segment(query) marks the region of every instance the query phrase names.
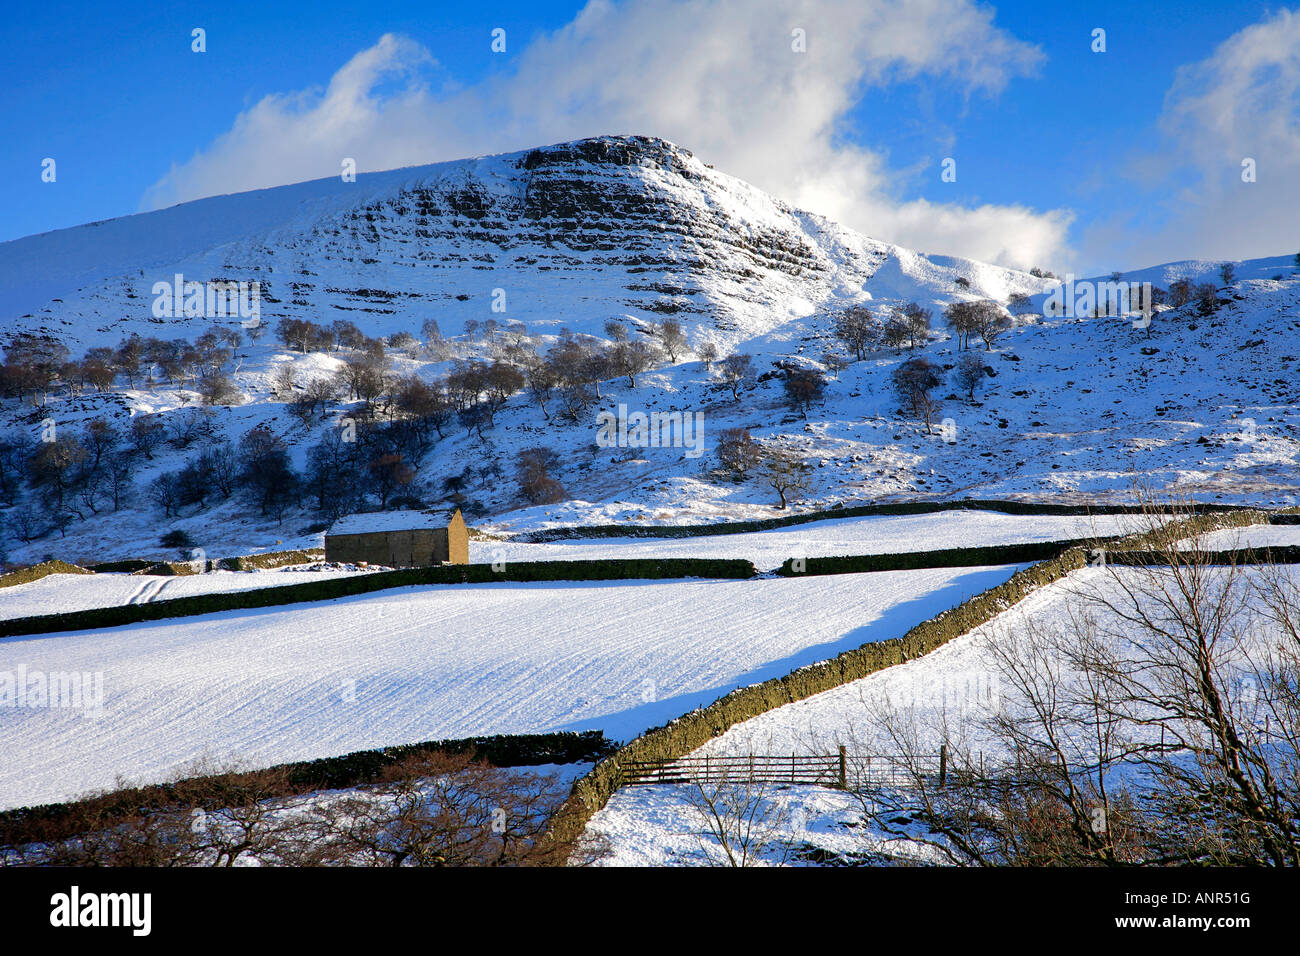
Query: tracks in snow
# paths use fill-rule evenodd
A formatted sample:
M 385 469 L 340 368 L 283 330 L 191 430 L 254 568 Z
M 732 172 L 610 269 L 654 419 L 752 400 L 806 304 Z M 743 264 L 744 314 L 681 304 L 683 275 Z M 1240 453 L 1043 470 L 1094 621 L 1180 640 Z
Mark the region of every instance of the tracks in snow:
M 149 603 L 157 599 L 166 586 L 171 583 L 170 578 L 156 581 L 149 581 L 145 583 L 133 594 L 127 600 L 126 604 L 138 604 Z

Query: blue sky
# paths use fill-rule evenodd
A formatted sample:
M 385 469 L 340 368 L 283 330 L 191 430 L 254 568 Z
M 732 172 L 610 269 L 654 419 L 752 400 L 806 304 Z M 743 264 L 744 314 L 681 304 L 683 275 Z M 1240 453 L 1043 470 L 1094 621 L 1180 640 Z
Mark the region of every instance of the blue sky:
M 1300 127 L 1300 17 L 1262 3 L 971 3 L 965 0 L 805 2 L 636 0 L 593 4 L 576 27 L 583 3 L 347 3 L 326 1 L 298 6 L 270 3 L 110 6 L 64 3 L 13 6 L 5 15 L 0 167 L 1 240 L 213 194 L 334 174 L 340 154 L 356 153 L 361 170 L 443 160 L 604 132 L 640 132 L 672 138 L 726 172 L 883 239 L 922 249 L 1086 273 L 1185 257 L 1232 258 L 1285 253 L 1298 244 L 1295 131 Z M 1240 183 L 1238 156 L 1258 160 L 1258 182 Z M 792 58 L 788 30 L 804 25 L 808 52 Z M 507 30 L 507 53 L 491 53 L 490 30 Z M 207 53 L 190 51 L 193 27 L 206 29 Z M 957 159 L 957 182 L 940 180 L 943 158 Z M 45 156 L 57 161 L 56 183 L 40 181 Z M 1090 50 L 1095 27 L 1106 29 L 1106 53 Z

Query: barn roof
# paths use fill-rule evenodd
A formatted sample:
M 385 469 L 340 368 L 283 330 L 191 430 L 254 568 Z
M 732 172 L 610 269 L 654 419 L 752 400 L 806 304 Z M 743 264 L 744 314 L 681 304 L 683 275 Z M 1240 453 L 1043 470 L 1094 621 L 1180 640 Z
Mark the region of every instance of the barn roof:
M 454 513 L 445 511 L 419 511 L 403 510 L 353 514 L 344 516 L 337 520 L 326 532 L 330 535 L 376 533 L 425 529 L 442 529 L 446 528 Z

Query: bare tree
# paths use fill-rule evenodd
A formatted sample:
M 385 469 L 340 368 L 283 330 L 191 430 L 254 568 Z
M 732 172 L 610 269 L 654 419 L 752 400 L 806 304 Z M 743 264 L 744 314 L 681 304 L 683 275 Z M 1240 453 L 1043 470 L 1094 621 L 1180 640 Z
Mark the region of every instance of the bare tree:
M 666 319 L 654 328 L 653 333 L 661 348 L 667 355 L 670 362 L 675 363 L 680 355 L 685 353 L 688 349 L 685 334 L 679 322 L 672 319 Z
M 882 329 L 882 337 L 885 344 L 891 348 L 900 349 L 912 339 L 911 330 L 901 311 L 896 308 L 886 320 Z
M 908 412 L 926 422 L 927 433 L 932 433 L 932 421 L 940 406 L 932 391 L 941 384 L 940 369 L 927 359 L 918 357 L 908 360 L 895 369 L 892 379 L 896 391 Z
M 629 387 L 636 388 L 636 376 L 651 369 L 660 358 L 659 349 L 652 343 L 640 340 L 618 342 L 610 351 L 609 356 L 612 369 L 617 375 L 625 375 L 628 379 Z
M 516 477 L 521 495 L 532 504 L 550 504 L 564 501 L 567 497 L 565 489 L 550 473 L 559 466 L 560 460 L 557 453 L 549 448 L 538 446 L 520 451 L 516 457 L 515 467 Z
M 777 494 L 779 499 L 778 510 L 784 510 L 787 506 L 789 497 L 805 492 L 809 486 L 809 478 L 802 459 L 792 452 L 784 449 L 773 447 L 766 447 L 761 450 L 757 472 L 759 478 Z
M 152 460 L 152 453 L 166 438 L 165 428 L 157 415 L 137 415 L 131 420 L 130 433 L 130 439 L 132 446 L 137 453 L 142 454 L 147 460 Z
M 869 309 L 860 305 L 854 305 L 839 313 L 834 320 L 834 333 L 855 356 L 858 361 L 863 360 L 879 334 L 875 320 Z
M 969 301 L 952 302 L 944 309 L 944 319 L 951 329 L 958 342 L 958 349 L 966 349 L 969 345 L 969 336 L 975 330 L 974 321 L 974 303 Z
M 907 330 L 909 343 L 912 349 L 925 342 L 930 338 L 932 312 L 915 302 L 911 302 L 901 308 L 899 312 Z
M 753 360 L 751 355 L 744 353 L 733 353 L 722 360 L 720 364 L 720 373 L 723 381 L 731 391 L 733 400 L 738 401 L 738 394 L 740 387 L 753 375 Z
M 974 303 L 970 315 L 971 328 L 979 334 L 985 345 L 986 351 L 991 351 L 997 338 L 1012 326 L 1012 319 L 995 300 L 987 299 Z
M 244 396 L 229 377 L 223 373 L 215 373 L 201 377 L 198 383 L 198 391 L 204 405 L 235 405 L 242 404 Z
M 560 377 L 555 367 L 551 362 L 539 359 L 527 365 L 524 373 L 527 390 L 542 412 L 546 421 L 550 421 L 549 405 L 556 389 L 560 382 Z
M 803 368 L 788 371 L 783 384 L 786 399 L 791 408 L 801 412 L 805 420 L 812 404 L 822 399 L 826 385 L 824 377 L 815 369 Z
M 368 407 L 385 391 L 386 383 L 385 375 L 388 365 L 387 359 L 381 351 L 364 353 L 350 362 L 345 362 L 340 370 L 336 373 L 338 384 L 347 389 L 352 398 L 362 400 Z
M 951 862 L 970 864 L 1081 865 L 1300 865 L 1300 587 L 1289 570 L 1266 562 L 1249 566 L 1210 551 L 1194 531 L 1185 507 L 1146 505 L 1138 553 L 1116 545 L 1103 566 L 1078 572 L 1066 590 L 1059 622 L 1028 617 L 980 636 L 978 646 L 998 685 L 996 705 L 973 714 L 943 715 L 927 724 L 915 713 L 881 698 L 867 703 L 871 728 L 905 755 L 906 786 L 877 789 L 864 804 L 873 827 L 901 848 L 925 845 Z M 918 757 L 936 740 L 947 741 L 948 775 L 943 787 L 935 780 L 933 764 Z M 997 759 L 986 767 L 972 741 L 988 748 Z
M 846 355 L 828 350 L 821 356 L 821 362 L 830 373 L 834 379 L 838 381 L 839 374 L 850 366 L 851 362 Z
M 271 387 L 273 394 L 277 397 L 290 396 L 297 386 L 297 378 L 292 362 L 285 362 L 277 367 L 272 375 Z
M 974 402 L 976 387 L 982 383 L 987 373 L 985 363 L 975 355 L 967 354 L 960 357 L 954 371 L 954 379 L 956 383 L 962 390 L 967 392 L 969 401 Z
M 724 429 L 719 435 L 716 451 L 721 466 L 737 479 L 743 480 L 752 469 L 757 465 L 760 458 L 761 447 L 752 437 L 747 429 L 738 427 Z
M 606 850 L 600 842 L 583 836 L 566 837 L 547 829 L 552 817 L 565 803 L 569 792 L 554 774 L 496 768 L 467 754 L 432 753 L 415 754 L 385 768 L 377 781 L 340 792 L 306 793 L 285 768 L 248 772 L 200 773 L 157 788 L 103 794 L 66 805 L 62 813 L 41 821 L 23 820 L 0 823 L 0 846 L 8 859 L 33 865 L 98 866 L 233 866 L 249 863 L 266 865 L 431 866 L 552 866 L 590 863 Z
M 475 866 L 562 865 L 570 861 L 576 846 L 551 837 L 546 824 L 567 799 L 567 791 L 554 775 L 501 770 L 466 755 L 431 754 L 414 757 L 387 771 L 383 782 L 344 799 L 325 803 L 315 813 L 321 838 L 318 851 L 324 859 L 352 865 L 386 866 Z
M 1213 283 L 1207 282 L 1195 286 L 1194 294 L 1199 314 L 1203 316 L 1211 315 L 1217 311 L 1219 304 L 1217 289 Z
M 1180 308 L 1192 300 L 1194 293 L 1194 286 L 1189 278 L 1183 277 L 1171 282 L 1168 292 L 1170 305 L 1174 308 Z

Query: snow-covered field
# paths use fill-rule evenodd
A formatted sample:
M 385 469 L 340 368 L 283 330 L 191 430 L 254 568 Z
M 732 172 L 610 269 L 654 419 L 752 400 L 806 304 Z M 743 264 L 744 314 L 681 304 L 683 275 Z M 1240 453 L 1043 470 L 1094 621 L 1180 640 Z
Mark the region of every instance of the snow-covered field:
M 42 803 L 113 785 L 118 778 L 154 782 L 198 759 L 255 766 L 419 740 L 484 734 L 599 729 L 620 740 L 706 704 L 729 690 L 780 675 L 863 643 L 900 636 L 914 625 L 1011 576 L 1013 566 L 896 572 L 811 578 L 582 584 L 527 584 L 409 588 L 327 602 L 216 614 L 113 629 L 0 640 L 0 678 L 31 684 L 54 674 L 85 674 L 88 687 L 102 679 L 103 709 L 38 706 L 0 706 L 0 733 L 6 752 L 0 771 L 0 806 Z
M 1225 550 L 1282 546 L 1300 546 L 1300 525 L 1253 525 L 1242 528 L 1226 528 L 1204 534 L 1197 539 L 1199 546 L 1208 550 Z
M 866 517 L 818 521 L 783 529 L 747 533 L 680 538 L 628 538 L 578 539 L 532 544 L 508 541 L 471 540 L 470 561 L 475 562 L 698 557 L 747 559 L 762 571 L 776 569 L 788 558 L 887 553 L 1107 536 L 1134 531 L 1140 519 L 1127 516 L 1023 516 L 984 511 L 951 511 L 926 515 Z M 54 575 L 29 583 L 0 590 L 0 619 L 4 619 L 307 582 L 366 571 L 329 568 L 306 570 L 289 568 L 266 571 L 227 572 L 171 577 L 106 573 L 93 575 Z
M 575 539 L 533 544 L 510 542 L 470 541 L 471 562 L 624 558 L 716 557 L 750 559 L 760 571 L 778 568 L 787 558 L 891 553 L 1108 536 L 1139 530 L 1140 518 L 1128 516 L 1028 516 L 970 510 L 906 516 L 880 516 L 824 520 L 781 529 L 726 535 L 709 535 L 686 538 L 643 538 Z
M 863 718 L 863 701 L 885 696 L 892 704 L 924 710 L 976 715 L 999 701 L 997 667 L 987 650 L 988 641 L 1001 641 L 1031 620 L 1036 627 L 1067 629 L 1081 608 L 1095 608 L 1098 596 L 1123 604 L 1119 581 L 1142 582 L 1147 572 L 1124 569 L 1085 568 L 1074 572 L 1064 580 L 1038 590 L 985 625 L 919 658 L 746 721 L 700 748 L 699 754 L 814 753 L 832 751 L 841 744 L 874 753 L 888 752 L 890 746 L 885 737 L 871 733 Z M 1300 567 L 1285 567 L 1285 572 L 1300 580 Z M 1260 573 L 1254 569 L 1244 569 L 1247 576 Z M 938 739 L 931 741 L 937 750 Z
M 697 749 L 693 755 L 828 754 L 844 744 L 851 755 L 899 753 L 898 745 L 870 716 L 871 707 L 883 704 L 894 713 L 909 715 L 921 753 L 937 752 L 941 739 L 940 718 L 947 721 L 948 740 L 961 738 L 992 762 L 999 757 L 999 742 L 984 735 L 977 721 L 1005 704 L 996 663 L 987 649 L 989 641 L 1004 641 L 1028 620 L 1040 627 L 1067 629 L 1085 594 L 1122 601 L 1115 574 L 1133 576 L 1143 571 L 1086 568 L 1040 590 L 985 625 L 924 656 L 742 722 Z M 662 786 L 621 788 L 588 824 L 591 831 L 609 837 L 614 854 L 605 862 L 616 865 L 698 864 L 708 862 L 699 845 L 704 820 L 692 805 L 690 786 Z M 862 817 L 851 796 L 818 787 L 794 786 L 772 791 L 780 811 L 773 824 L 784 839 L 793 839 L 837 853 L 868 848 L 873 838 L 861 828 L 846 826 Z M 1300 568 L 1287 568 L 1294 581 L 1300 581 Z M 1247 642 L 1258 638 L 1258 633 L 1248 630 L 1242 635 Z
M 105 573 L 89 575 L 73 574 L 54 574 L 35 581 L 0 590 L 0 620 L 130 604 L 145 603 L 213 593 L 232 592 L 303 583 L 373 571 L 334 569 L 310 570 L 277 569 L 245 572 L 215 571 L 198 575 L 164 576 Z

